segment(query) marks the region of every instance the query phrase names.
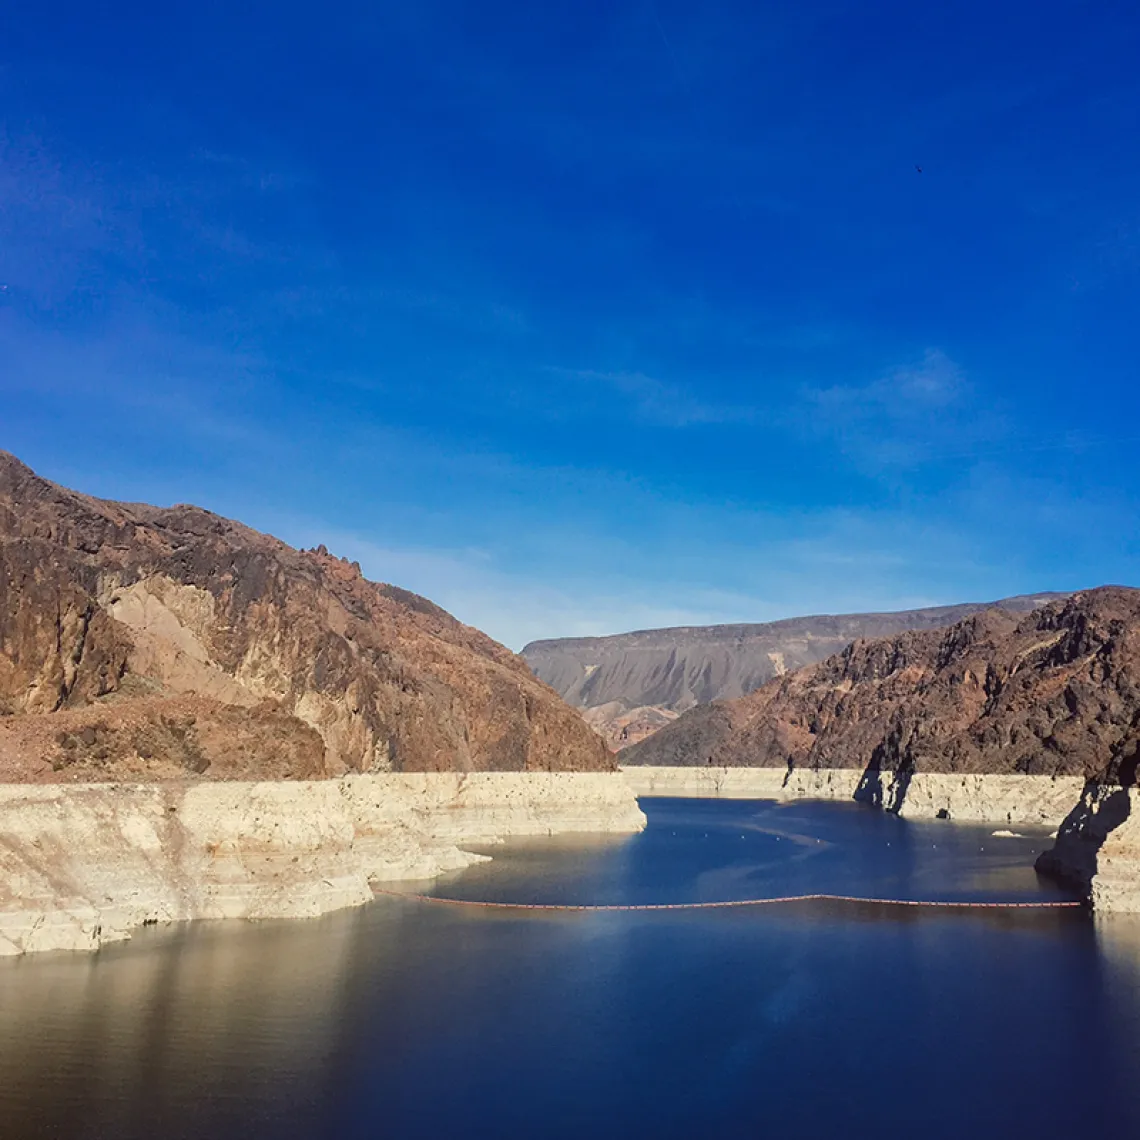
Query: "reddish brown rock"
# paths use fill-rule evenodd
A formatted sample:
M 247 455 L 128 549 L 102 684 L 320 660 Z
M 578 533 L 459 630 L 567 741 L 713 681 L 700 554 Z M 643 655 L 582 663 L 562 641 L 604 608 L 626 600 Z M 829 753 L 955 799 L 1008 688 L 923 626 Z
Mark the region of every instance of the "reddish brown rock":
M 677 719 L 678 714 L 669 710 L 652 706 L 624 709 L 617 701 L 594 708 L 580 710 L 583 718 L 606 742 L 612 750 L 619 751 L 645 739 L 661 728 Z
M 991 607 L 1019 616 L 1068 595 L 1045 593 L 1007 598 L 988 603 L 970 603 L 896 612 L 805 616 L 771 622 L 657 629 L 600 637 L 536 641 L 523 648 L 522 655 L 540 679 L 551 685 L 569 703 L 582 709 L 589 723 L 617 750 L 629 748 L 695 706 L 717 700 L 731 700 L 751 693 L 772 679 L 822 661 L 855 640 L 896 636 L 904 632 L 944 628 Z
M 1110 783 L 1133 781 L 1140 734 L 1140 590 L 1104 586 L 1046 606 L 1022 618 L 992 609 L 943 629 L 856 642 L 825 661 L 773 681 L 741 699 L 700 706 L 621 754 L 623 764 L 841 768 L 877 771 L 1073 775 Z
M 603 742 L 516 655 L 428 601 L 398 587 L 366 581 L 358 565 L 332 557 L 323 547 L 305 552 L 194 506 L 158 507 L 98 500 L 44 481 L 9 454 L 0 452 L 0 781 L 163 778 L 174 772 L 209 778 L 309 777 L 354 771 L 609 770 L 613 762 Z

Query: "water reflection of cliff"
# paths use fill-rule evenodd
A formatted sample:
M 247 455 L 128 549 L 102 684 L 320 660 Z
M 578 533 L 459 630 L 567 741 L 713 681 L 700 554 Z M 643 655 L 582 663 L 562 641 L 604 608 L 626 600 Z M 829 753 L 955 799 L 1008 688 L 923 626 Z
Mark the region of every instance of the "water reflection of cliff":
M 65 955 L 0 963 L 0 1107 L 5 1136 L 134 1137 L 170 1128 L 176 1136 L 183 1113 L 192 1107 L 197 1128 L 208 1122 L 230 1133 L 239 1120 L 249 1123 L 251 1108 L 281 1116 L 281 1134 L 294 1134 L 334 1053 L 337 1024 L 344 1007 L 345 975 L 360 914 L 349 912 L 302 924 L 211 924 L 143 934 L 134 942 L 89 956 Z
M 204 924 L 143 936 L 91 958 L 42 956 L 0 964 L 0 1136 L 236 1140 L 461 1136 L 593 1138 L 763 1135 L 775 1119 L 786 1135 L 912 1137 L 917 1125 L 925 1140 L 1140 1135 L 1140 1097 L 1134 1077 L 1140 1039 L 1140 919 L 1095 920 L 1084 910 L 945 912 L 824 901 L 772 908 L 640 914 L 489 910 L 384 899 L 376 905 L 302 924 Z M 531 900 L 639 902 L 829 890 L 897 897 L 937 897 L 958 892 L 1049 898 L 1054 888 L 1036 881 L 1025 853 L 1038 839 L 996 838 L 988 829 L 908 821 L 837 804 L 788 806 L 676 801 L 652 806 L 650 829 L 623 844 L 521 841 L 496 848 L 496 860 L 435 885 L 441 895 Z M 891 1095 L 870 1095 L 887 1063 Z
M 1106 969 L 1125 992 L 1140 994 L 1140 915 L 1122 914 L 1110 914 L 1095 916 L 1095 928 L 1098 947 Z M 1134 1040 L 1140 1041 L 1140 1008 L 1128 1007 L 1132 1009 L 1135 1028 Z

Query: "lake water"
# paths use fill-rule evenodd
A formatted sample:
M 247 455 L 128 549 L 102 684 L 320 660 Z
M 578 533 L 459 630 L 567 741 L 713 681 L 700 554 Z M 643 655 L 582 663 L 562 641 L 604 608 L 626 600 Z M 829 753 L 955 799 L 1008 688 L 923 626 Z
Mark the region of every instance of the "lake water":
M 1085 911 L 951 912 L 821 902 L 729 910 L 594 914 L 481 910 L 384 898 L 366 908 L 299 923 L 204 923 L 147 932 L 95 956 L 55 955 L 0 961 L 0 1133 L 2 1137 L 178 1138 L 631 1137 L 1012 1137 L 1140 1136 L 1140 924 L 1130 919 L 1094 921 Z M 674 902 L 821 892 L 909 898 L 1033 899 L 1066 897 L 1031 871 L 1044 834 L 996 839 L 990 827 L 908 821 L 852 805 L 644 799 L 650 827 L 628 839 L 518 841 L 495 849 L 495 860 L 430 886 L 437 894 L 476 899 L 567 902 Z

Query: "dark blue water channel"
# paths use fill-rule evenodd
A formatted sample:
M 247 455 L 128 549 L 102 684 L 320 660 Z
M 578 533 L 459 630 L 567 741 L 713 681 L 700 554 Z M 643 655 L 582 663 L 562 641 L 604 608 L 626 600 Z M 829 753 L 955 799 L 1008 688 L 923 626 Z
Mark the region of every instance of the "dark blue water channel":
M 153 931 L 93 956 L 53 955 L 0 962 L 0 1137 L 152 1138 L 657 1137 L 1010 1137 L 1140 1136 L 1140 923 L 1126 918 L 1095 920 L 1084 911 L 927 911 L 822 902 L 753 909 L 595 914 L 482 910 L 383 898 L 367 908 L 300 923 L 206 923 Z M 430 886 L 438 894 L 477 899 L 567 902 L 675 902 L 820 892 L 933 899 L 1035 899 L 1065 897 L 1031 871 L 1045 834 L 998 838 L 991 827 L 906 821 L 853 805 L 644 799 L 651 826 L 632 839 L 528 840 L 494 848 L 495 860 Z

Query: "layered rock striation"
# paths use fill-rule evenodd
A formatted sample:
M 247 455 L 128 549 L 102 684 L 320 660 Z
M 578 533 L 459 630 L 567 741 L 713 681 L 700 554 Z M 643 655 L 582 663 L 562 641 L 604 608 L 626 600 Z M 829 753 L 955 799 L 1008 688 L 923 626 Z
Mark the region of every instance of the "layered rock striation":
M 943 628 L 990 607 L 1020 615 L 1065 595 L 1037 594 L 1005 599 L 992 603 L 972 603 L 888 613 L 807 616 L 774 622 L 649 630 L 605 637 L 558 639 L 532 642 L 521 653 L 538 677 L 556 689 L 568 702 L 585 710 L 587 718 L 617 750 L 640 742 L 690 708 L 710 701 L 735 699 L 756 690 L 770 680 L 824 660 L 856 639 L 892 636 L 907 631 Z
M 888 776 L 869 790 L 865 770 L 848 768 L 813 769 L 677 767 L 636 767 L 623 769 L 627 781 L 638 796 L 675 796 L 705 798 L 796 800 L 860 800 L 912 818 L 1058 827 L 1081 797 L 1087 783 L 1079 777 L 1016 776 L 984 774 L 916 773 L 904 784 Z

